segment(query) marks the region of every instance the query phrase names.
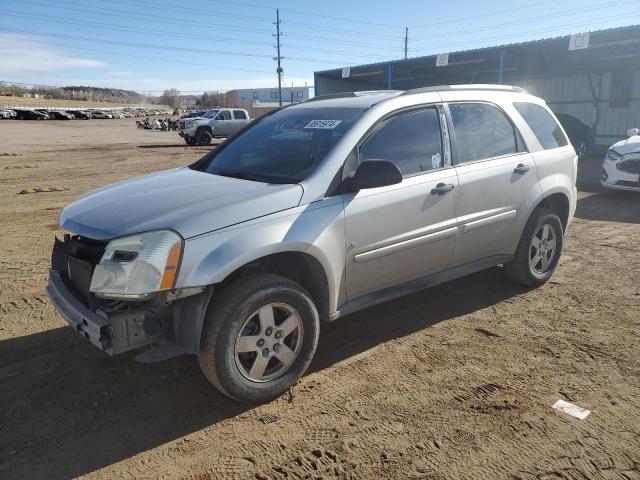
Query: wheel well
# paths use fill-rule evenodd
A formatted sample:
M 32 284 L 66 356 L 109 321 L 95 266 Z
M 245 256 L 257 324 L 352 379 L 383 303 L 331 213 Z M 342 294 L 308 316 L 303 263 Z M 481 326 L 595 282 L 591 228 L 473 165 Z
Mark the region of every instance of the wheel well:
M 329 290 L 326 276 L 323 268 L 319 261 L 311 255 L 299 252 L 284 252 L 265 256 L 239 268 L 229 275 L 222 283 L 221 287 L 246 274 L 259 273 L 271 273 L 280 275 L 290 279 L 301 285 L 310 295 L 316 306 L 321 320 L 327 320 L 329 313 Z
M 196 130 L 196 133 L 201 133 L 199 132 L 205 131 L 211 134 L 212 134 L 212 129 L 210 126 L 206 125 L 200 125 L 202 126 L 198 126 Z
M 555 193 L 543 199 L 536 207 L 536 208 L 540 207 L 547 208 L 555 212 L 559 216 L 564 231 L 567 227 L 569 211 L 569 201 L 566 195 L 559 193 Z

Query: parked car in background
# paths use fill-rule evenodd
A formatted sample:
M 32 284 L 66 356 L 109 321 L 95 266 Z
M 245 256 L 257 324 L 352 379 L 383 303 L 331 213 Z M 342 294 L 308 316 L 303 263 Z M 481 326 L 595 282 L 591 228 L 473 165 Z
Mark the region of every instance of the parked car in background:
M 607 152 L 604 159 L 601 172 L 601 182 L 604 187 L 608 189 L 625 190 L 633 190 L 640 191 L 640 136 L 638 128 L 633 128 L 627 131 L 628 138 L 612 145 Z
M 60 212 L 60 229 L 70 232 L 54 244 L 47 292 L 55 308 L 82 337 L 110 355 L 157 345 L 139 355 L 141 360 L 156 361 L 185 353 L 195 354 L 207 379 L 224 394 L 243 402 L 261 402 L 277 397 L 293 385 L 308 368 L 318 344 L 320 324 L 411 292 L 501 264 L 511 281 L 534 288 L 545 283 L 554 272 L 562 251 L 564 234 L 575 214 L 577 162 L 576 153 L 546 103 L 514 86 L 462 85 L 399 91 L 351 93 L 322 97 L 268 113 L 189 167 L 176 168 L 108 186 L 86 194 Z
M 46 120 L 50 118 L 47 114 L 35 110 L 25 109 L 14 109 L 16 113 L 16 119 L 21 120 Z
M 46 116 L 48 120 L 52 120 L 54 119 L 53 115 L 51 115 L 48 109 L 36 109 L 34 110 Z
M 109 119 L 114 117 L 109 113 L 101 110 L 100 110 L 91 110 L 91 112 L 92 118 L 101 119 Z
M 1 109 L 0 112 L 0 118 L 3 119 L 15 119 L 17 115 L 15 111 L 11 109 Z
M 73 115 L 75 119 L 80 119 L 87 120 L 92 118 L 92 116 L 90 112 L 82 110 L 67 110 L 67 114 L 68 113 Z
M 564 113 L 555 113 L 557 119 L 559 120 L 576 152 L 580 161 L 588 152 L 592 145 L 593 139 L 591 128 L 572 115 Z
M 72 114 L 64 111 L 54 110 L 49 110 L 48 113 L 51 118 L 57 120 L 71 120 L 75 118 L 76 117 Z
M 235 108 L 220 108 L 208 111 L 200 117 L 189 118 L 179 120 L 179 126 L 180 130 L 179 134 L 185 141 L 188 145 L 209 145 L 214 137 L 228 137 L 247 124 L 250 120 L 247 110 Z

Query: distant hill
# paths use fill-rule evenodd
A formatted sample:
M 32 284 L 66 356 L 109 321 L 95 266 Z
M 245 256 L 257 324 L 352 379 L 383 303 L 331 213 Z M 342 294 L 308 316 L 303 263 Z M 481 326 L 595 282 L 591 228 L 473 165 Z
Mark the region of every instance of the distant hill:
M 134 91 L 111 88 L 107 88 L 86 86 L 65 86 L 60 89 L 70 93 L 74 92 L 87 94 L 90 93 L 94 95 L 98 95 L 103 97 L 130 98 L 138 98 L 142 96 Z

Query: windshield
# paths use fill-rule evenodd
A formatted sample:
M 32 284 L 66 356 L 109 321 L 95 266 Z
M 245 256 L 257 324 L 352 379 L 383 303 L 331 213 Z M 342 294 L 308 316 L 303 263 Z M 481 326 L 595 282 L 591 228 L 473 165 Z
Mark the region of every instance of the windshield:
M 364 108 L 285 108 L 262 118 L 206 159 L 206 157 L 197 169 L 213 174 L 269 183 L 298 183 L 309 175 L 353 124 L 364 112 Z
M 213 118 L 218 112 L 218 110 L 211 110 L 209 111 L 208 111 L 202 115 L 205 118 Z

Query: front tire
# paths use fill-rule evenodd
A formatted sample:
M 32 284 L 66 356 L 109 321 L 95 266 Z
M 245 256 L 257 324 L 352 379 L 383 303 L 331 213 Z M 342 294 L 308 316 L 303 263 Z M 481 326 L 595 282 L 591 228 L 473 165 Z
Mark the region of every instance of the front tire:
M 210 145 L 212 141 L 212 136 L 209 132 L 203 131 L 197 133 L 195 138 L 196 140 L 197 145 L 204 146 Z
M 214 297 L 206 316 L 198 358 L 201 369 L 209 381 L 224 394 L 238 401 L 248 403 L 261 403 L 277 397 L 294 385 L 308 368 L 317 347 L 320 329 L 318 312 L 308 293 L 298 284 L 287 278 L 272 274 L 253 274 L 234 281 Z
M 551 210 L 544 208 L 537 208 L 533 212 L 524 229 L 515 254 L 511 262 L 503 265 L 507 277 L 515 283 L 529 287 L 537 287 L 545 283 L 551 276 L 555 270 L 561 254 L 563 243 L 563 229 L 559 217 Z

